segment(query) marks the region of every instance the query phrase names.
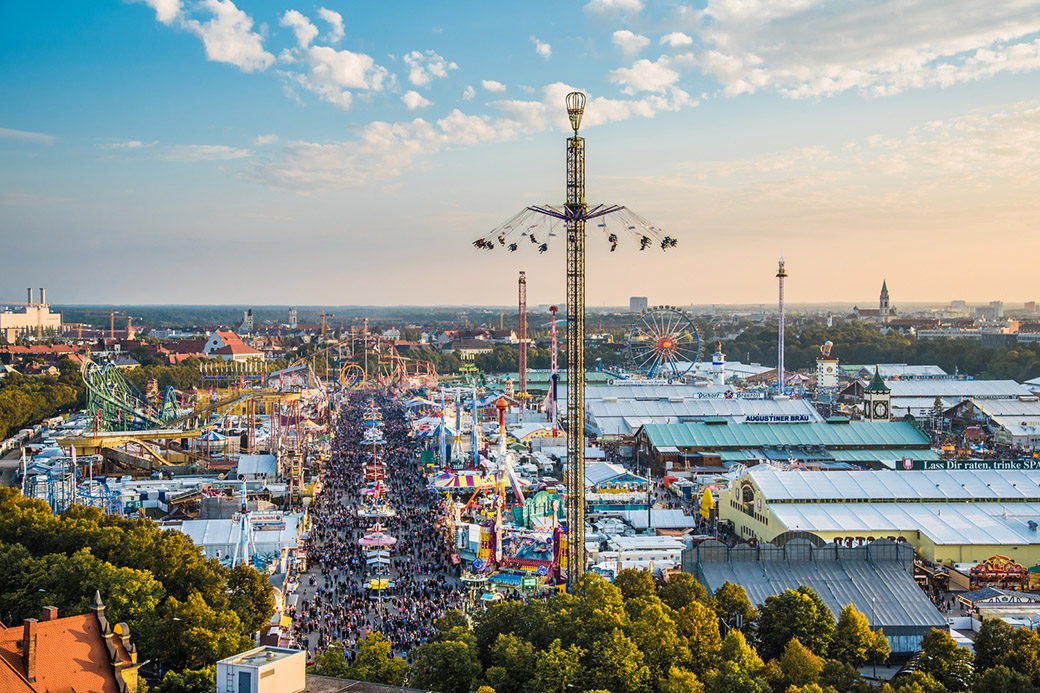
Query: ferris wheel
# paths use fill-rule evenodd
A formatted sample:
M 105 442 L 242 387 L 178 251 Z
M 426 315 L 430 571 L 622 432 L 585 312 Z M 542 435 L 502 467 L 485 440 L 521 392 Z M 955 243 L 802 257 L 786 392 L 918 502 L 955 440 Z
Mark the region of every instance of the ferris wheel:
M 654 307 L 642 314 L 632 327 L 629 337 L 629 353 L 636 370 L 649 378 L 678 379 L 687 373 L 698 359 L 701 346 L 700 337 L 694 322 L 681 310 L 671 307 Z

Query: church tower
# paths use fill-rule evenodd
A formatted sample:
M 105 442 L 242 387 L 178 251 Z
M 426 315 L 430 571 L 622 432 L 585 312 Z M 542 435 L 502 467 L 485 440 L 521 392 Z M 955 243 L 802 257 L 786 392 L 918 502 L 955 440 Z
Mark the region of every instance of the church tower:
M 887 282 L 883 279 L 883 285 L 881 289 L 879 304 L 879 324 L 883 325 L 889 322 L 890 303 L 889 302 L 889 293 L 887 287 Z

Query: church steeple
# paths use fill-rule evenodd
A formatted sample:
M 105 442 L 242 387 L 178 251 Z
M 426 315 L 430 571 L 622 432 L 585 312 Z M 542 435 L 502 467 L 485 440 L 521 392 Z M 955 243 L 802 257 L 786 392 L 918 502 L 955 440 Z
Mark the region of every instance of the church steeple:
M 878 320 L 879 324 L 884 325 L 889 321 L 890 306 L 889 299 L 889 293 L 887 287 L 887 280 L 883 279 L 883 285 L 881 289 L 879 303 L 879 311 Z

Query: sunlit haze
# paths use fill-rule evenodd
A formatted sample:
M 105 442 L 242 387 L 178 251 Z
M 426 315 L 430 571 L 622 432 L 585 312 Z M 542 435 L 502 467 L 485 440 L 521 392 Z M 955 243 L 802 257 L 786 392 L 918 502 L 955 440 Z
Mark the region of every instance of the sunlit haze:
M 142 2 L 3 3 L 0 8 L 0 226 L 4 270 L 0 277 L 0 302 L 24 300 L 26 286 L 46 286 L 52 303 L 199 303 L 368 305 L 509 304 L 515 299 L 517 271 L 526 270 L 531 304 L 564 300 L 564 248 L 479 251 L 471 243 L 528 204 L 563 202 L 567 128 L 564 94 L 576 88 L 589 94 L 584 123 L 589 201 L 624 204 L 680 240 L 665 253 L 624 241 L 613 254 L 594 228 L 589 228 L 588 306 L 623 305 L 634 294 L 654 304 L 769 303 L 776 299 L 776 259 L 786 258 L 788 299 L 794 303 L 875 302 L 885 278 L 894 303 L 1038 299 L 1035 259 L 1040 255 L 1040 11 L 1035 0 L 713 1 L 690 4 L 636 0 L 500 3 L 295 3 L 290 0 L 146 0 Z

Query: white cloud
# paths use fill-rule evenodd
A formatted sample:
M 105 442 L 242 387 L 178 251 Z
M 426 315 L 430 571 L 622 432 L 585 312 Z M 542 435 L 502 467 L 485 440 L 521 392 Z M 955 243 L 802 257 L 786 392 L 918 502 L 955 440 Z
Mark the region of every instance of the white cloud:
M 871 2 L 828 3 L 823 0 L 710 0 L 703 11 L 686 12 L 689 27 L 704 47 L 696 47 L 684 55 L 685 65 L 696 67 L 720 83 L 728 96 L 768 89 L 796 98 L 825 96 L 852 90 L 875 97 L 914 88 L 939 87 L 985 78 L 1001 72 L 1012 73 L 1040 69 L 1040 13 L 1030 0 L 994 0 L 982 4 L 974 0 L 875 0 Z
M 586 13 L 593 16 L 606 17 L 614 16 L 622 12 L 628 14 L 636 15 L 641 12 L 644 6 L 642 0 L 591 0 L 583 8 Z
M 679 74 L 665 65 L 667 59 L 663 58 L 655 63 L 645 59 L 637 60 L 630 68 L 620 68 L 610 72 L 608 78 L 612 83 L 621 84 L 623 93 L 630 94 L 642 91 L 661 93 L 673 86 L 679 80 Z
M 103 142 L 96 145 L 100 148 L 117 150 L 122 149 L 137 149 L 149 146 L 138 140 L 130 140 L 126 141 Z
M 475 97 L 476 93 L 474 88 L 468 85 L 465 89 L 462 96 L 462 100 L 467 101 L 471 100 Z
M 413 90 L 409 90 L 402 96 L 402 100 L 406 106 L 410 111 L 425 108 L 431 105 L 431 101 L 425 98 L 417 92 Z
M 409 67 L 409 81 L 416 86 L 424 86 L 428 84 L 435 78 L 445 78 L 449 70 L 454 70 L 458 68 L 456 63 L 447 61 L 432 50 L 428 50 L 424 53 L 417 51 L 412 51 L 404 56 L 404 61 Z
M 302 48 L 308 47 L 318 34 L 318 29 L 306 17 L 296 10 L 288 10 L 283 15 L 280 21 L 281 26 L 290 27 L 294 32 L 298 45 Z
M 195 19 L 183 19 L 180 25 L 203 40 L 207 57 L 211 61 L 228 63 L 236 66 L 246 72 L 263 71 L 275 62 L 275 56 L 264 50 L 262 36 L 252 31 L 253 21 L 246 13 L 238 9 L 231 0 L 202 0 L 197 7 L 208 11 L 213 18 L 203 23 Z
M 278 188 L 308 192 L 376 184 L 421 167 L 424 159 L 445 149 L 505 141 L 523 134 L 554 128 L 569 132 L 570 128 L 563 105 L 565 95 L 575 88 L 560 82 L 542 88 L 542 101 L 500 100 L 490 104 L 497 114 L 493 117 L 466 114 L 457 109 L 434 123 L 420 119 L 399 123 L 375 122 L 363 127 L 356 140 L 333 143 L 297 142 L 287 143 L 274 158 L 255 159 L 242 174 L 243 178 Z M 665 95 L 650 95 L 640 99 L 622 100 L 593 97 L 587 103 L 583 127 L 592 127 L 606 122 L 624 120 L 634 116 L 651 117 L 660 110 L 676 110 L 694 103 L 683 91 L 673 88 Z
M 350 108 L 353 102 L 352 90 L 382 91 L 394 79 L 386 69 L 376 64 L 371 56 L 321 45 L 311 45 L 307 42 L 301 42 L 299 48 L 284 51 L 280 57 L 283 62 L 305 65 L 308 70 L 304 73 L 291 71 L 283 73 L 285 77 L 307 90 L 318 95 L 322 100 L 346 110 Z M 295 93 L 290 87 L 287 92 L 295 98 Z
M 693 44 L 693 39 L 687 34 L 680 32 L 674 32 L 666 35 L 660 39 L 660 43 L 675 48 L 691 45 Z
M 345 34 L 343 18 L 338 12 L 322 7 L 318 9 L 318 14 L 321 19 L 330 25 L 330 29 L 326 36 L 326 41 L 331 44 L 336 44 L 343 38 Z
M 638 34 L 626 29 L 615 31 L 612 36 L 612 42 L 619 47 L 624 58 L 631 59 L 650 44 L 650 39 L 645 36 Z
M 276 134 L 266 134 L 264 135 L 258 135 L 255 139 L 255 146 L 261 146 L 277 142 L 279 138 Z
M 190 162 L 239 159 L 251 155 L 248 150 L 221 145 L 175 145 L 170 147 L 168 152 L 164 157 L 169 160 L 180 162 Z
M 30 142 L 46 144 L 53 144 L 57 139 L 53 136 L 41 133 L 4 128 L 0 128 L 0 139 L 12 139 Z
M 168 25 L 172 24 L 179 16 L 182 8 L 180 0 L 138 0 L 145 3 L 155 11 L 157 20 L 162 23 Z
M 498 81 L 492 80 L 483 80 L 482 85 L 484 89 L 493 93 L 501 93 L 506 90 L 506 86 Z
M 552 51 L 550 44 L 539 40 L 538 38 L 532 35 L 529 38 L 535 46 L 537 54 L 546 59 L 550 59 Z
M 290 28 L 293 32 L 296 40 L 297 45 L 301 48 L 307 48 L 319 34 L 318 28 L 304 15 L 296 10 L 291 9 L 284 12 L 279 21 L 281 26 Z M 283 51 L 283 56 L 286 52 L 287 51 Z

